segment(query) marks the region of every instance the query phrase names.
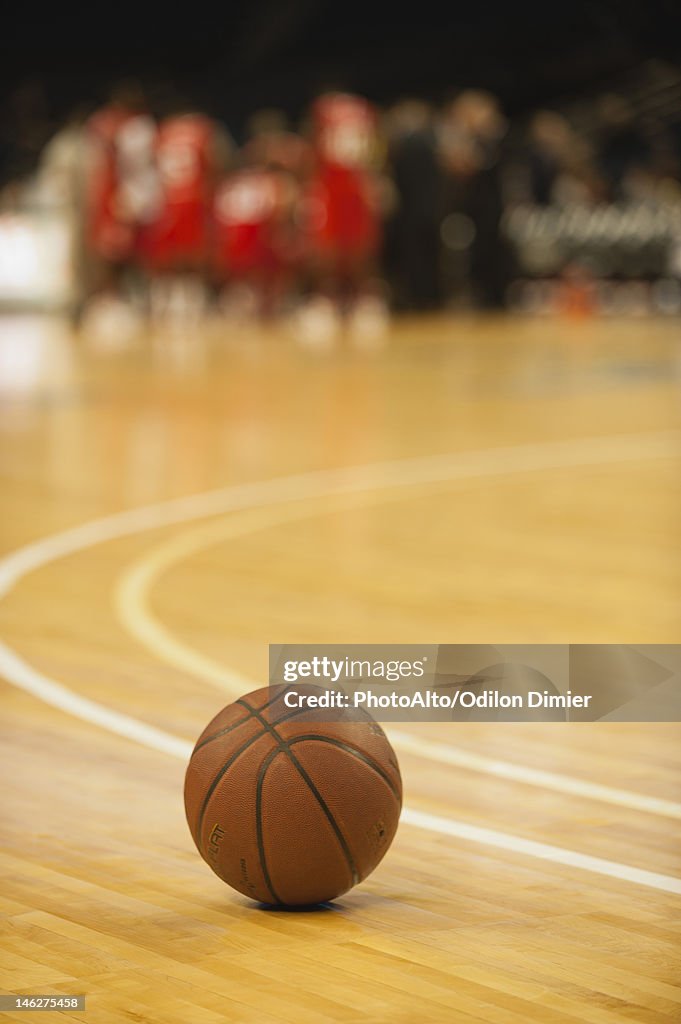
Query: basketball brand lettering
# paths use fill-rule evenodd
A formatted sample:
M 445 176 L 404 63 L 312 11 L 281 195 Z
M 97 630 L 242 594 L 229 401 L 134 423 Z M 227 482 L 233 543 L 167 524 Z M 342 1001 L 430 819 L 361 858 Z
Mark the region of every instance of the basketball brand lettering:
M 216 862 L 219 851 L 219 845 L 224 837 L 225 833 L 223 829 L 217 824 L 215 824 L 211 833 L 209 840 L 209 845 L 208 849 L 210 858 Z
M 255 887 L 254 883 L 250 879 L 248 873 L 246 861 L 244 858 L 240 858 L 240 864 L 241 876 L 244 883 L 251 892 L 255 892 Z

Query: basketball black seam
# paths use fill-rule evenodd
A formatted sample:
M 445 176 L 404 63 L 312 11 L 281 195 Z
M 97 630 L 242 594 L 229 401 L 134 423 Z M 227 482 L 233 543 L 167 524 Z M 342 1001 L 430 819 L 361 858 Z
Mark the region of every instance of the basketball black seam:
M 201 835 L 203 823 L 208 804 L 218 785 L 228 770 L 234 763 L 239 756 L 243 753 L 255 742 L 267 734 L 267 730 L 263 730 L 248 739 L 246 743 L 235 752 L 221 768 L 213 780 L 207 792 L 201 807 L 197 823 L 197 840 L 199 844 L 199 849 L 201 846 Z
M 281 750 L 285 752 L 291 762 L 308 786 L 331 826 L 347 861 L 351 874 L 353 886 L 359 881 L 359 874 L 349 847 L 332 813 L 310 777 L 291 750 L 287 740 L 280 735 L 275 728 L 262 717 L 256 709 L 252 708 L 242 698 L 236 702 L 250 709 L 256 717 L 275 738 Z
M 402 801 L 402 796 L 392 780 L 379 764 L 372 759 L 369 755 L 358 749 L 344 742 L 334 738 L 318 734 L 305 734 L 295 737 L 287 742 L 292 746 L 299 742 L 306 740 L 316 741 L 329 744 L 345 751 L 360 760 L 375 771 L 386 783 L 395 797 L 401 805 Z
M 262 791 L 266 772 L 276 756 L 282 751 L 278 744 L 273 750 L 269 752 L 263 760 L 259 769 L 256 790 L 256 833 L 260 866 L 266 884 L 272 896 L 275 903 L 284 904 L 274 889 L 267 865 L 264 843 L 262 817 Z
M 253 718 L 253 710 L 249 708 L 249 712 L 245 717 L 198 742 L 194 748 L 194 753 L 209 743 L 218 738 L 229 733 L 239 726 L 245 723 Z M 291 688 L 289 686 L 263 705 L 261 711 L 271 706 L 279 697 L 284 695 Z M 279 720 L 277 722 L 285 721 L 310 709 L 306 708 L 297 708 L 290 714 Z
M 253 715 L 249 713 L 238 721 L 226 727 L 198 742 L 194 748 L 193 754 L 194 753 L 201 749 L 210 742 L 232 731 L 241 725 L 252 719 Z

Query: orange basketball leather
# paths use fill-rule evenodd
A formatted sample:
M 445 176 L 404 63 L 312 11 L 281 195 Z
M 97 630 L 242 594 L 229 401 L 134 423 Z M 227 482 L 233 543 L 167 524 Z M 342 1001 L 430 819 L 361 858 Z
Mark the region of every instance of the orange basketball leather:
M 339 722 L 324 721 L 324 713 L 287 708 L 283 699 L 286 686 L 259 689 L 220 711 L 200 736 L 188 765 L 185 782 L 185 808 L 191 833 L 202 856 L 221 879 L 250 898 L 269 904 L 302 905 L 332 900 L 366 878 L 381 860 L 396 832 L 401 807 L 402 787 L 396 756 L 382 730 L 364 711 L 347 712 Z

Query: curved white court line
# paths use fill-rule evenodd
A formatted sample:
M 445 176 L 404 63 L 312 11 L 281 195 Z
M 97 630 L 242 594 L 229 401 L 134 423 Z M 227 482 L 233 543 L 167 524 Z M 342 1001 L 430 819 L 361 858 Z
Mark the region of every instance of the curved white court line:
M 437 762 L 497 777 L 504 780 L 522 783 L 580 798 L 594 800 L 629 809 L 681 820 L 681 804 L 661 798 L 654 797 L 532 767 L 485 757 L 462 748 L 424 740 L 417 736 L 390 730 L 390 740 L 402 752 Z
M 25 575 L 57 559 L 95 545 L 147 530 L 260 504 L 264 506 L 334 494 L 356 493 L 428 482 L 462 479 L 652 458 L 672 458 L 678 454 L 679 433 L 662 434 L 556 442 L 384 463 L 359 468 L 311 472 L 260 483 L 239 485 L 103 517 L 27 545 L 0 561 L 0 598 L 8 594 Z M 52 706 L 150 748 L 185 759 L 192 748 L 189 742 L 80 696 L 34 669 L 4 643 L 0 643 L 0 670 L 8 682 Z M 681 895 L 681 880 L 606 860 L 405 808 L 402 820 L 420 828 L 641 884 Z
M 656 873 L 524 838 L 425 813 L 417 810 L 405 808 L 402 817 L 406 823 L 425 830 L 545 860 L 631 882 L 681 895 L 681 879 Z
M 0 640 L 0 672 L 11 684 L 49 705 L 77 718 L 144 746 L 187 761 L 193 749 L 193 744 L 187 740 L 169 734 L 155 727 L 81 696 L 35 669 Z
M 93 546 L 140 532 L 242 509 L 340 494 L 358 493 L 420 484 L 490 477 L 654 458 L 679 458 L 681 446 L 681 431 L 671 431 L 639 435 L 621 435 L 539 443 L 383 462 L 354 467 L 312 471 L 256 482 L 239 484 L 136 508 L 99 518 L 28 544 L 0 560 L 0 600 L 26 575 L 57 559 Z
M 264 683 L 247 677 L 197 651 L 177 638 L 153 613 L 149 595 L 159 577 L 175 565 L 210 546 L 294 521 L 320 515 L 320 509 L 311 507 L 309 499 L 304 505 L 271 506 L 232 514 L 229 518 L 188 529 L 147 551 L 120 575 L 114 591 L 114 603 L 117 614 L 125 629 L 157 657 L 177 670 L 186 672 L 228 694 L 233 698 L 246 690 L 258 687 Z M 391 741 L 398 750 L 425 759 L 569 795 L 681 820 L 681 804 L 668 800 L 595 783 L 577 778 L 487 757 L 448 744 L 436 743 L 393 729 L 388 729 Z M 396 496 L 383 494 L 370 500 L 391 500 Z

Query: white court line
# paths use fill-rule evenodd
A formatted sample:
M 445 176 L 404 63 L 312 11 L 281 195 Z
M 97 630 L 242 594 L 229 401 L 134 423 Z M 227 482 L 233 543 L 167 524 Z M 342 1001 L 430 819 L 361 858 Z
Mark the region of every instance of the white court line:
M 144 746 L 187 761 L 193 749 L 192 743 L 79 695 L 66 687 L 36 670 L 0 640 L 0 669 L 4 677 L 13 685 L 49 705 L 77 718 Z
M 26 574 L 57 559 L 95 545 L 143 531 L 260 504 L 264 506 L 337 494 L 349 494 L 437 481 L 469 479 L 650 458 L 672 458 L 678 454 L 679 433 L 583 439 L 382 463 L 358 468 L 312 472 L 259 483 L 239 485 L 124 512 L 93 521 L 30 544 L 0 561 L 0 598 L 6 595 Z M 11 684 L 68 713 L 151 748 L 186 760 L 190 743 L 76 694 L 35 670 L 5 644 L 0 644 L 0 671 Z M 421 828 L 561 863 L 673 893 L 681 893 L 681 880 L 559 848 L 405 808 L 402 820 Z
M 406 823 L 425 830 L 549 861 L 681 895 L 681 879 L 652 872 L 555 846 L 437 816 L 432 815 L 416 810 L 404 808 L 403 817 Z
M 149 550 L 120 575 L 114 591 L 115 610 L 123 626 L 147 649 L 177 670 L 187 672 L 234 697 L 263 683 L 239 674 L 229 667 L 215 661 L 179 640 L 153 613 L 148 595 L 160 576 L 173 566 L 212 545 L 320 514 L 309 498 L 304 505 L 268 506 L 230 515 L 229 519 L 208 523 L 183 532 Z M 681 820 L 681 804 L 675 802 L 552 772 L 490 758 L 447 744 L 433 742 L 396 730 L 388 729 L 391 741 L 398 750 L 441 764 L 445 764 L 585 799 L 596 800 L 634 810 Z M 370 498 L 375 501 L 391 500 L 396 496 L 381 494 Z
M 519 764 L 488 758 L 465 749 L 424 739 L 407 733 L 390 730 L 391 743 L 402 752 L 433 761 L 487 774 L 506 780 L 539 787 L 577 797 L 600 801 L 638 811 L 681 820 L 681 804 L 671 801 L 584 780 Z
M 681 879 L 665 875 L 524 838 L 404 807 L 401 816 L 402 823 L 435 833 L 583 870 L 681 896 Z M 3 672 L 10 677 L 12 683 L 48 704 L 76 717 L 144 746 L 187 761 L 193 748 L 191 743 L 78 695 L 35 670 L 0 641 L 0 662 Z
M 240 484 L 128 510 L 94 520 L 31 543 L 0 560 L 0 600 L 28 573 L 56 559 L 102 543 L 144 531 L 241 509 L 339 494 L 354 493 L 429 483 L 490 477 L 654 458 L 679 458 L 681 431 L 671 431 L 644 435 L 621 435 L 539 443 L 383 462 L 355 467 L 313 471 L 251 483 Z

